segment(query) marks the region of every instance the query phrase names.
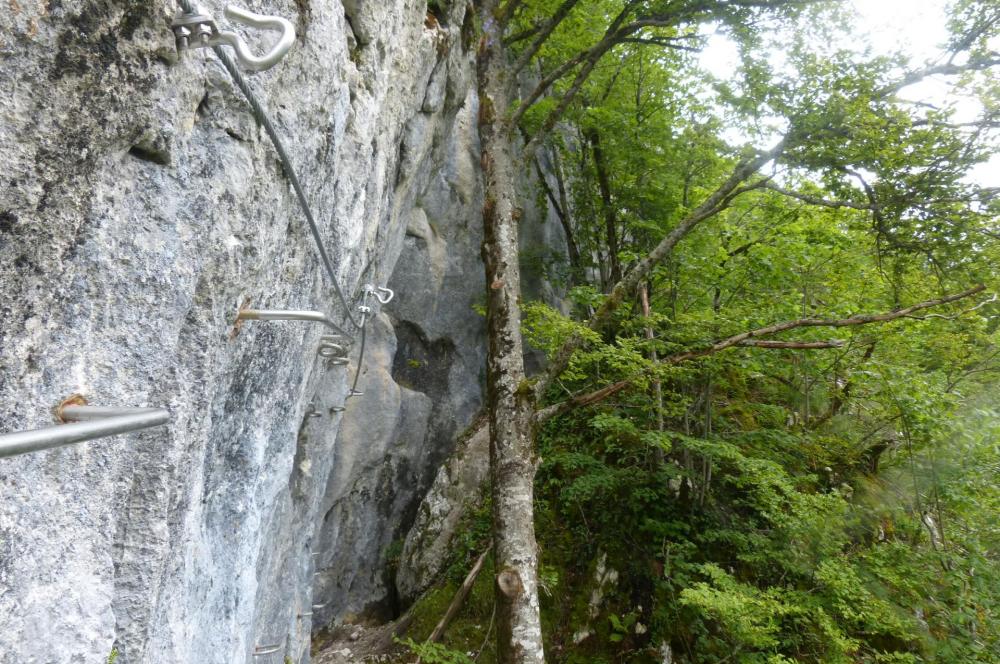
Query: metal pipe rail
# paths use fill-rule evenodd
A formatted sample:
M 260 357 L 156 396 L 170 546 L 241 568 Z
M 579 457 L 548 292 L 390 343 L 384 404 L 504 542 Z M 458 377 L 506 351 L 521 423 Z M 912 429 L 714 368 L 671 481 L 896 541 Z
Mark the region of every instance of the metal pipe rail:
M 78 405 L 67 405 L 60 410 L 61 418 L 74 423 L 61 424 L 33 430 L 0 435 L 0 458 L 10 457 L 148 428 L 165 424 L 171 419 L 168 410 L 157 408 L 121 408 Z
M 257 310 L 246 309 L 239 311 L 237 321 L 248 320 L 273 321 L 278 320 L 291 320 L 315 322 L 320 322 L 348 339 L 354 340 L 349 334 L 323 313 L 319 311 L 297 310 Z

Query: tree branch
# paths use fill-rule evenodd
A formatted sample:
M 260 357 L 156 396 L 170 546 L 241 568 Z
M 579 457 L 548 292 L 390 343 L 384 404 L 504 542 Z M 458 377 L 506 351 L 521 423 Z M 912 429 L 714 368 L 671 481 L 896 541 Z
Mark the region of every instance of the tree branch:
M 698 46 L 691 46 L 679 43 L 678 42 L 681 38 L 657 37 L 630 37 L 622 40 L 622 43 L 633 43 L 643 45 L 651 45 L 686 51 L 700 54 L 701 50 Z
M 586 61 L 589 65 L 585 67 L 585 71 L 579 72 L 574 82 L 577 90 L 587 78 L 599 59 L 616 44 L 615 34 L 635 3 L 629 1 L 607 29 L 600 42 L 588 49 L 581 51 L 551 72 L 540 81 L 521 103 L 510 120 L 512 126 L 517 126 L 529 108 L 558 80 L 581 63 Z M 539 130 L 528 142 L 525 149 L 536 149 L 542 138 L 549 129 Z M 556 121 L 565 109 L 564 105 L 555 117 Z M 550 118 L 554 115 L 550 113 Z
M 835 209 L 842 208 L 850 208 L 860 210 L 868 211 L 872 210 L 872 204 L 867 204 L 857 203 L 850 201 L 831 200 L 783 188 L 771 182 L 762 185 L 762 187 L 778 193 L 804 202 L 813 205 Z
M 505 46 L 510 46 L 533 36 L 539 32 L 542 29 L 543 25 L 537 24 L 511 36 L 504 39 L 503 42 Z
M 950 61 L 943 64 L 928 67 L 908 73 L 895 82 L 890 84 L 879 90 L 879 96 L 888 95 L 897 92 L 903 88 L 916 83 L 930 76 L 937 75 L 953 76 L 972 71 L 981 71 L 1000 64 L 1000 58 L 995 53 L 990 56 L 971 60 L 962 65 L 956 65 Z
M 548 20 L 541 26 L 530 45 L 522 52 L 514 64 L 511 71 L 511 79 L 516 80 L 517 74 L 524 69 L 545 43 L 553 32 L 579 2 L 579 0 L 564 0 Z
M 738 343 L 739 346 L 773 349 L 820 349 L 841 348 L 846 343 L 842 340 L 816 341 L 784 341 L 764 340 L 748 339 Z
M 523 0 L 509 0 L 500 7 L 498 18 L 500 25 L 505 28 L 515 13 L 523 3 Z
M 763 182 L 750 186 L 740 186 L 767 163 L 779 155 L 784 149 L 785 141 L 783 140 L 773 148 L 751 159 L 740 160 L 727 180 L 686 217 L 644 258 L 634 265 L 612 289 L 603 303 L 587 323 L 589 329 L 596 330 L 604 326 L 614 312 L 641 281 L 647 278 L 657 264 L 670 255 L 676 245 L 692 230 L 702 222 L 712 217 L 728 207 L 735 196 L 760 186 Z M 562 373 L 568 365 L 572 354 L 585 343 L 582 335 L 574 335 L 554 354 L 546 371 L 535 386 L 535 398 L 540 398 L 558 375 Z
M 476 561 L 452 600 L 446 611 L 426 641 L 432 643 L 439 642 L 449 624 L 461 608 L 465 600 L 471 591 L 474 584 L 493 546 L 492 539 Z
M 672 365 L 714 354 L 731 347 L 744 345 L 768 348 L 788 348 L 788 345 L 771 345 L 755 338 L 803 327 L 845 327 L 887 322 L 911 316 L 914 312 L 954 302 L 972 296 L 985 290 L 985 285 L 979 285 L 959 293 L 918 303 L 896 311 L 874 314 L 865 314 L 839 319 L 802 318 L 779 323 L 738 334 L 719 341 L 705 348 L 683 352 L 663 358 L 659 364 Z M 595 391 L 575 396 L 563 402 L 536 411 L 535 422 L 539 423 L 578 407 L 596 403 L 631 386 L 635 380 L 655 369 L 651 367 L 630 378 L 612 384 Z M 796 342 L 769 342 L 775 344 Z M 824 344 L 833 342 L 813 342 Z M 834 347 L 830 346 L 813 346 L 818 347 Z

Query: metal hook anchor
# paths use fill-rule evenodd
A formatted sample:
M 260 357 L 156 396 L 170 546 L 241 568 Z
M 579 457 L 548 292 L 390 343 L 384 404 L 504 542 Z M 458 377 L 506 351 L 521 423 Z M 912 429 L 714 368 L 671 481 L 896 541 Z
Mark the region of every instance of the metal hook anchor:
M 271 644 L 259 644 L 255 645 L 252 655 L 256 657 L 268 655 L 276 653 L 282 650 L 288 638 L 287 635 L 281 638 L 279 642 Z
M 383 305 L 387 304 L 394 298 L 394 291 L 385 287 L 377 287 L 372 284 L 367 284 L 365 287 L 366 293 L 374 297 Z
M 259 645 L 255 647 L 253 654 L 254 657 L 276 653 L 282 649 L 283 643 L 267 645 Z
M 259 29 L 279 31 L 281 35 L 271 50 L 261 56 L 254 55 L 236 32 L 219 30 L 212 16 L 202 12 L 191 14 L 182 12 L 175 17 L 172 26 L 176 38 L 178 51 L 182 52 L 190 48 L 214 47 L 224 45 L 231 46 L 236 52 L 237 58 L 244 68 L 253 71 L 262 71 L 272 67 L 283 58 L 295 41 L 295 29 L 291 22 L 281 17 L 257 14 L 233 5 L 226 5 L 224 15 L 231 21 Z

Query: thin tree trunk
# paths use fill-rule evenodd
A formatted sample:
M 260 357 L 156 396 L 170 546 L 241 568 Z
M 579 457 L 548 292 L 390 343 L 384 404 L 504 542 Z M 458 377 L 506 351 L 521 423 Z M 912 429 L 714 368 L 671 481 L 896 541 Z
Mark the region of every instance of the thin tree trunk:
M 601 196 L 605 222 L 605 236 L 609 260 L 608 283 L 602 284 L 605 293 L 621 279 L 622 273 L 619 258 L 619 252 L 617 215 L 612 198 L 609 177 L 600 138 L 599 132 L 595 130 L 587 131 L 587 138 L 591 146 Z
M 569 283 L 573 287 L 582 281 L 582 265 L 581 258 L 572 227 L 568 205 L 560 175 L 556 166 L 556 174 L 560 195 L 558 199 L 546 179 L 545 174 L 537 157 L 534 160 L 536 175 L 546 194 L 563 228 L 566 242 L 570 271 Z
M 657 431 L 663 432 L 665 428 L 663 413 L 663 408 L 662 387 L 661 382 L 658 378 L 653 381 L 654 393 L 657 421 Z M 649 319 L 650 315 L 650 308 L 647 285 L 644 283 L 640 288 L 640 296 L 643 314 L 644 318 Z M 664 453 L 662 449 L 657 448 L 654 455 L 657 464 L 661 464 L 664 460 Z M 654 333 L 652 327 L 647 323 L 645 329 L 645 333 L 647 340 L 654 341 Z M 650 361 L 655 364 L 658 362 L 658 355 L 655 348 L 650 348 Z
M 558 148 L 553 148 L 551 152 L 553 168 L 559 196 L 560 205 L 565 214 L 561 218 L 567 242 L 567 250 L 569 255 L 572 272 L 569 285 L 575 286 L 586 282 L 582 259 L 572 226 L 571 208 L 565 182 L 565 177 L 559 157 Z
M 498 1 L 484 0 L 479 7 L 483 31 L 477 59 L 480 108 L 478 121 L 485 189 L 483 258 L 486 272 L 488 349 L 487 364 L 487 406 L 490 423 L 490 457 L 498 631 L 497 652 L 501 664 L 544 663 L 537 585 L 537 557 L 533 518 L 533 393 L 525 380 L 519 307 L 518 219 L 521 213 L 516 204 L 514 146 L 514 129 L 509 125 L 510 59 L 503 42 L 503 23 L 497 20 Z

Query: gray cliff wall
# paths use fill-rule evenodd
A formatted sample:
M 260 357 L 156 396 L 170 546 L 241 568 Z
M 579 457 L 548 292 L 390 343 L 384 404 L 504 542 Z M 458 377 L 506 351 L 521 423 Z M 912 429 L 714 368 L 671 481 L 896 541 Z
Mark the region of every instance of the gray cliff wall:
M 482 405 L 482 387 L 485 364 L 485 322 L 474 306 L 483 299 L 484 279 L 479 250 L 482 239 L 480 213 L 482 192 L 477 173 L 479 155 L 475 123 L 477 105 L 474 93 L 470 95 L 454 123 L 437 125 L 445 132 L 428 134 L 443 150 L 442 168 L 425 168 L 416 175 L 418 195 L 407 209 L 402 250 L 389 284 L 400 296 L 388 305 L 372 329 L 370 353 L 358 385 L 366 397 L 349 400 L 339 439 L 363 441 L 363 445 L 341 444 L 335 450 L 334 467 L 324 498 L 316 595 L 324 605 L 316 611 L 321 620 L 391 619 L 401 608 L 388 562 L 396 555 L 441 462 L 452 452 L 457 434 L 468 425 Z
M 450 429 L 441 424 L 433 431 L 450 433 L 455 443 L 441 441 L 431 447 L 435 450 L 452 450 L 450 455 L 434 466 L 435 474 L 427 489 L 420 492 L 423 497 L 402 543 L 396 565 L 395 589 L 401 605 L 407 606 L 439 578 L 447 563 L 452 540 L 464 525 L 463 520 L 470 510 L 482 505 L 489 471 L 489 436 L 485 417 L 473 422 L 470 417 L 461 417 L 457 422 L 471 424 L 466 430 Z M 549 199 L 543 197 L 538 174 L 550 180 L 549 187 L 555 191 L 554 168 L 545 150 L 539 150 L 537 168 L 529 166 L 519 173 L 518 188 L 521 194 L 520 261 L 522 290 L 526 300 L 539 300 L 568 313 L 565 289 L 553 276 L 565 271 L 567 262 L 566 237 Z M 435 318 L 437 334 L 448 339 L 449 335 L 459 341 L 457 348 L 462 355 L 474 357 L 463 366 L 485 368 L 482 322 L 455 319 L 456 315 L 468 317 L 471 306 L 454 308 Z M 446 225 L 451 234 L 460 233 L 466 245 L 453 241 L 449 247 L 462 246 L 463 251 L 438 251 L 454 261 L 465 259 L 464 273 L 473 271 L 469 238 L 474 238 L 477 248 L 481 240 L 481 232 L 465 231 L 460 223 Z M 448 297 L 472 298 L 473 304 L 482 304 L 484 283 L 480 280 L 476 289 L 463 293 L 461 282 L 453 282 L 447 293 L 436 301 L 447 307 Z M 425 262 L 408 260 L 411 255 L 408 242 L 393 278 L 396 283 L 398 273 L 418 275 Z M 542 352 L 526 344 L 525 361 L 529 375 L 537 373 L 544 364 Z M 480 395 L 453 389 L 451 398 L 466 398 Z M 403 366 L 405 354 L 397 352 L 397 367 Z M 444 195 L 436 195 L 434 201 L 446 200 Z M 430 256 L 437 255 L 431 243 Z M 464 141 L 474 147 L 475 141 Z M 458 410 L 462 414 L 474 411 Z
M 461 2 L 429 21 L 424 0 L 344 1 L 254 0 L 248 8 L 291 18 L 299 41 L 277 68 L 250 78 L 288 145 L 349 298 L 369 282 L 396 288 L 397 298 L 374 319 L 358 396 L 341 416 L 349 372 L 316 357 L 319 325 L 284 322 L 233 324 L 238 307 L 322 309 L 343 320 L 275 151 L 212 54 L 204 50 L 176 59 L 169 23 L 176 6 L 165 0 L 11 0 L 0 20 L 0 432 L 47 426 L 51 408 L 75 392 L 97 405 L 167 407 L 173 422 L 158 429 L 0 461 L 0 663 L 100 663 L 117 651 L 119 664 L 308 661 L 310 632 L 325 621 L 392 613 L 395 599 L 385 566 L 388 549 L 404 535 L 441 460 L 480 404 L 482 322 L 471 309 L 483 287 L 475 225 L 480 196 L 470 83 L 470 26 Z M 253 658 L 255 647 L 280 644 L 275 655 Z M 204 2 L 222 23 L 222 5 Z

